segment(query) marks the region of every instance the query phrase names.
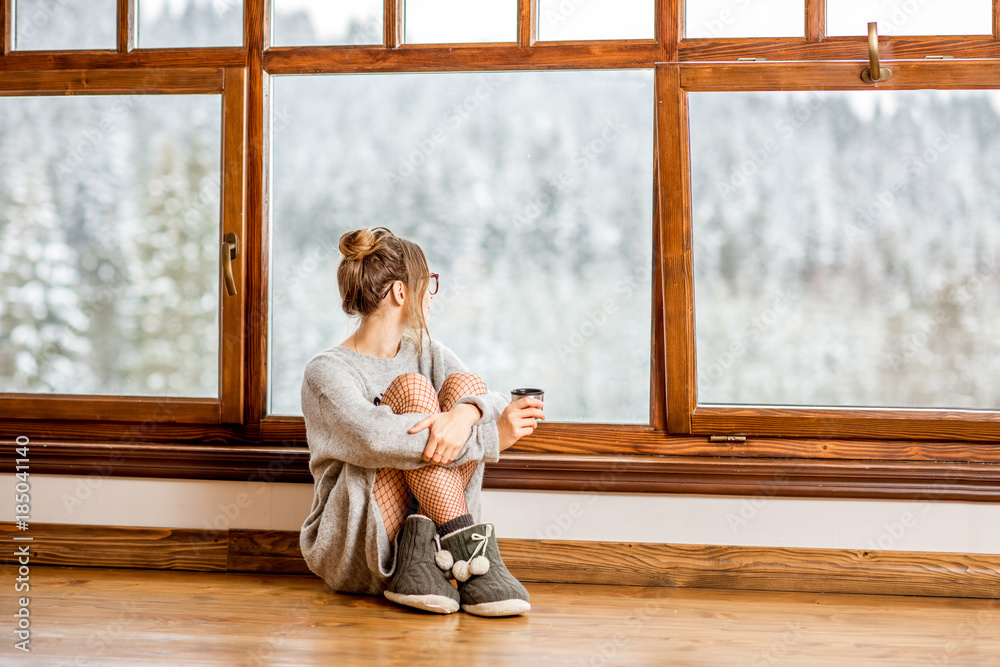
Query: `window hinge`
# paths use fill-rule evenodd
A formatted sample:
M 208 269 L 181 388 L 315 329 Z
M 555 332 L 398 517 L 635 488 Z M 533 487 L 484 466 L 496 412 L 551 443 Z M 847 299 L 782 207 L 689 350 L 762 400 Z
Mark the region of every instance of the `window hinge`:
M 730 435 L 713 435 L 708 437 L 711 443 L 722 443 L 727 442 L 744 443 L 746 440 L 746 436 Z
M 766 58 L 760 57 L 743 57 L 741 58 L 737 58 L 735 62 L 762 62 L 766 61 Z
M 927 55 L 923 59 L 934 60 L 954 59 L 953 55 Z

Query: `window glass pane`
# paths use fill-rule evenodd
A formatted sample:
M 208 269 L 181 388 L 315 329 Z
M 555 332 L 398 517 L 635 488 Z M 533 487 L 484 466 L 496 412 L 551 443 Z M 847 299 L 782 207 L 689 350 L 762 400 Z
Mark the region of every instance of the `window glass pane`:
M 877 21 L 879 35 L 942 35 L 969 34 L 988 35 L 992 33 L 992 0 L 964 0 L 957 2 L 946 0 L 827 0 L 827 34 L 833 36 L 867 36 L 867 22 Z
M 432 270 L 441 274 L 439 292 L 431 301 L 430 334 L 450 348 L 495 391 L 506 392 L 521 385 L 545 388 L 547 417 L 554 421 L 649 423 L 652 163 L 652 71 L 626 71 L 273 76 L 273 103 L 285 116 L 273 119 L 271 334 L 271 413 L 300 414 L 301 372 L 312 355 L 344 341 L 358 325 L 342 312 L 336 277 L 339 235 L 362 226 L 383 226 L 422 245 Z
M 1000 246 L 1000 93 L 992 91 L 863 91 L 827 93 L 698 93 L 690 95 L 698 399 L 700 403 L 945 408 L 1000 408 Z
M 488 42 L 515 42 L 517 38 L 517 0 L 477 0 L 473 2 L 466 0 L 406 0 L 404 4 L 404 43 L 465 43 Z
M 116 49 L 116 0 L 14 0 L 15 50 Z
M 218 397 L 218 308 L 221 109 L 219 96 L 156 96 L 92 96 L 0 97 L 0 392 L 19 392 Z
M 654 27 L 655 9 L 655 0 L 539 0 L 538 19 L 538 39 L 544 41 L 596 40 L 619 39 L 653 39 L 655 35 Z
M 383 43 L 383 0 L 357 0 L 350 2 L 330 2 L 326 0 L 274 0 L 272 16 L 273 46 L 324 45 L 379 45 Z
M 138 45 L 143 48 L 169 48 L 223 46 L 241 46 L 243 39 L 242 12 L 243 0 L 138 0 Z
M 805 13 L 804 0 L 688 0 L 685 5 L 685 37 L 692 38 L 784 37 L 804 37 Z

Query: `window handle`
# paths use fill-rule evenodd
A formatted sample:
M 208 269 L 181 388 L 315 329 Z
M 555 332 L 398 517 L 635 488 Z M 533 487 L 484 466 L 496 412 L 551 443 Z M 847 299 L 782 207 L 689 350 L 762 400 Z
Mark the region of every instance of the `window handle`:
M 227 295 L 232 296 L 237 294 L 236 284 L 234 278 L 232 270 L 232 260 L 236 259 L 238 254 L 238 238 L 235 233 L 230 232 L 225 235 L 222 245 L 222 264 Z
M 870 66 L 861 71 L 861 79 L 867 83 L 878 83 L 889 80 L 892 75 L 891 69 L 880 66 L 878 47 L 877 22 L 868 22 L 868 41 Z

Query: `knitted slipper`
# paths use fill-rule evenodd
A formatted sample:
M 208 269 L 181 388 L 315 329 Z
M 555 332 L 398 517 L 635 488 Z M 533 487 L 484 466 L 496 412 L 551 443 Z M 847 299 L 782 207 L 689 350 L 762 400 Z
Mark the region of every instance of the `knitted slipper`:
M 442 537 L 441 544 L 454 560 L 451 571 L 458 583 L 462 610 L 472 614 L 482 616 L 504 616 L 524 613 L 530 610 L 529 595 L 526 589 L 507 569 L 501 557 L 493 530 L 493 524 L 485 523 L 456 530 Z M 451 560 L 438 553 L 440 560 Z
M 396 568 L 393 577 L 384 593 L 385 597 L 396 603 L 432 612 L 446 614 L 459 611 L 460 594 L 449 581 L 448 568 L 440 566 L 436 560 L 438 539 L 435 522 L 425 515 L 413 514 L 406 518 L 402 527 L 396 537 Z

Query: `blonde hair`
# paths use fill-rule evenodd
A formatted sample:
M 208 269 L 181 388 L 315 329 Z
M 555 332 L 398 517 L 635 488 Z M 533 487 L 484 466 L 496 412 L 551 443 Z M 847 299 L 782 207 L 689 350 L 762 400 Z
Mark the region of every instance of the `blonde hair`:
M 423 294 L 429 283 L 429 270 L 424 252 L 417 244 L 397 236 L 385 227 L 364 228 L 344 233 L 339 239 L 339 250 L 343 256 L 338 267 L 337 276 L 343 311 L 350 316 L 356 315 L 364 319 L 378 310 L 383 293 L 397 280 L 403 281 L 410 296 L 405 307 L 406 335 L 412 339 L 419 355 L 423 353 L 423 335 L 430 336 L 423 310 L 422 299 L 413 297 Z

